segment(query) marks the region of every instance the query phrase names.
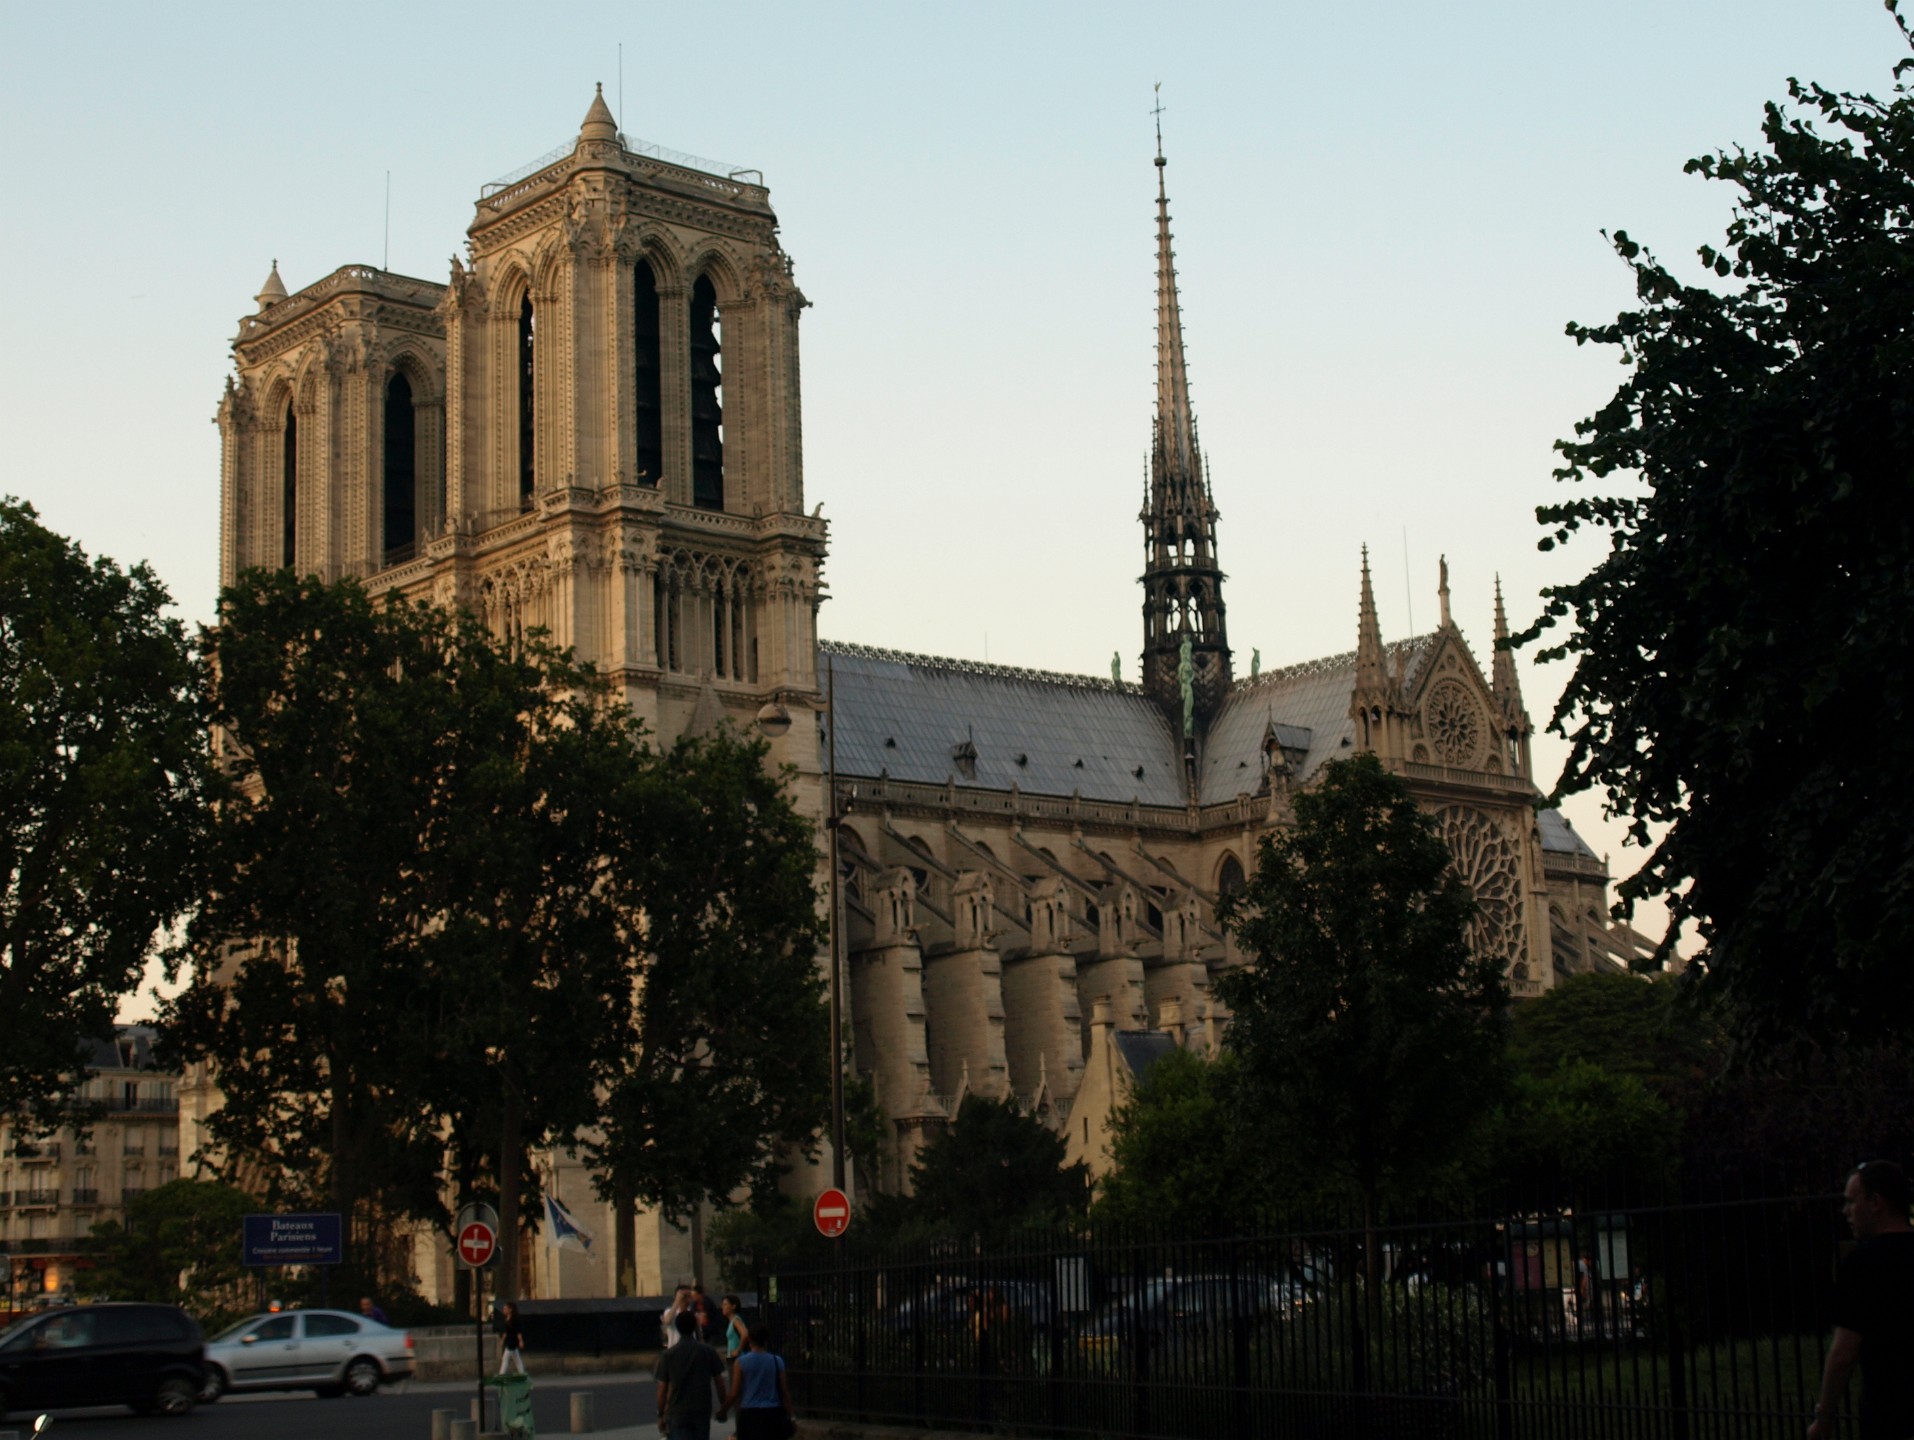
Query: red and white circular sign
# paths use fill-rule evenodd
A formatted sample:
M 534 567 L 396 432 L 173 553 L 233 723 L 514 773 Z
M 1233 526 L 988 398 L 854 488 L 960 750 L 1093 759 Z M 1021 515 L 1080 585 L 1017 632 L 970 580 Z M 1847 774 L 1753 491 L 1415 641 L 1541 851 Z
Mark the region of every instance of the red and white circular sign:
M 492 1227 L 480 1221 L 470 1221 L 459 1229 L 456 1239 L 456 1250 L 458 1262 L 462 1265 L 471 1268 L 483 1267 L 491 1261 L 496 1247 L 496 1235 Z
M 842 1235 L 848 1228 L 851 1217 L 851 1206 L 847 1195 L 841 1189 L 828 1188 L 819 1195 L 814 1203 L 814 1222 L 819 1232 L 827 1238 L 835 1238 Z

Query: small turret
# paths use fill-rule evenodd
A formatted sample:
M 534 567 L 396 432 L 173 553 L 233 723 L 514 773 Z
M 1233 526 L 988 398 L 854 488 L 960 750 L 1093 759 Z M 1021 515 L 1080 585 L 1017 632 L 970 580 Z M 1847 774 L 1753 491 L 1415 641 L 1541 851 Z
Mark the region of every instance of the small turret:
M 594 99 L 581 125 L 579 136 L 580 143 L 588 141 L 618 141 L 618 132 L 616 122 L 602 94 L 602 82 L 597 87 Z
M 1356 722 L 1356 742 L 1361 749 L 1386 755 L 1394 753 L 1389 740 L 1401 691 L 1400 681 L 1389 673 L 1372 586 L 1366 545 L 1362 553 L 1356 671 L 1348 715 Z
M 1530 746 L 1531 722 L 1523 701 L 1513 652 L 1508 645 L 1509 636 L 1499 575 L 1495 581 L 1494 648 L 1492 660 L 1492 695 L 1497 711 L 1497 726 L 1507 742 L 1511 767 L 1524 776 L 1531 775 Z
M 258 311 L 262 313 L 272 305 L 288 298 L 288 292 L 279 274 L 275 257 L 269 274 L 255 298 L 258 306 Z

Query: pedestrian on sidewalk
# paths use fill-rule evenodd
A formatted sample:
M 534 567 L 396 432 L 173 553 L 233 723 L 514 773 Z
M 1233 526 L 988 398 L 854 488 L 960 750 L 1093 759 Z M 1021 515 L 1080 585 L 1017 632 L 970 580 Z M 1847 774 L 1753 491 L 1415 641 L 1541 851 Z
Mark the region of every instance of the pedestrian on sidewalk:
M 373 1298 L 364 1295 L 359 1302 L 359 1309 L 362 1316 L 367 1319 L 382 1326 L 389 1326 L 389 1321 L 383 1309 L 374 1303 Z
M 665 1440 L 709 1440 L 714 1407 L 719 1421 L 726 1417 L 725 1364 L 714 1349 L 696 1337 L 696 1318 L 691 1310 L 683 1310 L 674 1319 L 678 1340 L 661 1358 L 656 1371 L 659 1432 Z
M 1808 1433 L 1810 1440 L 1826 1440 L 1835 1434 L 1836 1413 L 1857 1362 L 1862 1373 L 1860 1440 L 1905 1440 L 1914 1435 L 1914 1229 L 1908 1221 L 1914 1190 L 1899 1164 L 1874 1160 L 1859 1165 L 1848 1175 L 1842 1210 L 1859 1245 L 1842 1260 L 1836 1278 L 1833 1340 L 1827 1355 L 1817 1406 Z
M 501 1308 L 500 1356 L 498 1374 L 502 1376 L 513 1371 L 521 1375 L 526 1373 L 522 1355 L 523 1337 L 516 1303 L 507 1300 Z
M 663 1348 L 668 1351 L 677 1344 L 680 1335 L 675 1324 L 678 1315 L 689 1309 L 692 1298 L 691 1286 L 680 1285 L 675 1289 L 671 1303 L 659 1316 L 663 1335 Z
M 769 1351 L 770 1327 L 759 1323 L 748 1331 L 748 1348 L 734 1361 L 726 1407 L 737 1410 L 736 1440 L 789 1440 L 795 1433 L 795 1420 L 783 1358 Z
M 735 1294 L 727 1294 L 722 1297 L 721 1308 L 725 1323 L 724 1334 L 725 1357 L 727 1364 L 734 1362 L 748 1343 L 748 1330 L 742 1315 L 740 1298 Z

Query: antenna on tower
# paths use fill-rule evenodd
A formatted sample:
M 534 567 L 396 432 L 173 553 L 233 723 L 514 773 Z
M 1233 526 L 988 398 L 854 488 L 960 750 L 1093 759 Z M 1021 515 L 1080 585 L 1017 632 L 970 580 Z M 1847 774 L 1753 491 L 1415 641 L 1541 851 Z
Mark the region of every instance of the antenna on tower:
M 1161 81 L 1154 83 L 1153 90 L 1155 101 L 1152 112 L 1155 122 L 1155 127 L 1158 158 L 1162 158 L 1162 144 L 1160 115 L 1165 111 L 1160 99 Z
M 1407 611 L 1408 634 L 1413 636 L 1415 632 L 1413 618 L 1413 586 L 1411 577 L 1410 556 L 1406 525 L 1402 529 L 1405 579 L 1405 600 Z

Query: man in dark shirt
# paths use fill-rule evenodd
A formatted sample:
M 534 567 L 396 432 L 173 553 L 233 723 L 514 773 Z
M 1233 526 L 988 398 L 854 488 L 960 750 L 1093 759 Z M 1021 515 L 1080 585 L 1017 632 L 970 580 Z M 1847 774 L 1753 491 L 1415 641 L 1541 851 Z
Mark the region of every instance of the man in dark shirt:
M 1834 1434 L 1835 1417 L 1852 1369 L 1859 1363 L 1862 1375 L 1861 1440 L 1910 1440 L 1914 1435 L 1914 1230 L 1909 1227 L 1909 1209 L 1914 1197 L 1907 1175 L 1894 1163 L 1875 1161 L 1857 1166 L 1846 1182 L 1843 1211 L 1859 1244 L 1841 1263 L 1836 1286 L 1833 1341 L 1827 1356 L 1818 1403 L 1808 1434 L 1811 1440 L 1826 1440 Z
M 676 1316 L 673 1323 L 679 1338 L 661 1357 L 656 1371 L 659 1430 L 666 1440 L 708 1440 L 714 1407 L 720 1420 L 725 1416 L 725 1366 L 715 1349 L 696 1338 L 697 1323 L 694 1314 L 687 1309 Z

